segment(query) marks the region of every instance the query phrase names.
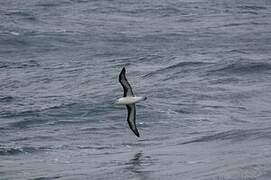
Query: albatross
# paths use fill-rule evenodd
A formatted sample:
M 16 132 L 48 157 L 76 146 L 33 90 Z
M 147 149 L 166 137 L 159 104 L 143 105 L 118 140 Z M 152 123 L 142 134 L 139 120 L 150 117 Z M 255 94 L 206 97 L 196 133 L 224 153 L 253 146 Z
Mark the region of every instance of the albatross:
M 126 75 L 126 70 L 124 66 L 119 75 L 119 81 L 123 88 L 124 92 L 123 97 L 117 99 L 116 104 L 126 105 L 126 107 L 128 111 L 128 115 L 127 120 L 130 128 L 138 138 L 140 135 L 136 126 L 136 108 L 135 103 L 140 102 L 138 101 L 143 101 L 147 99 L 147 97 L 143 97 L 135 96 L 132 90 L 131 86 L 127 80 Z

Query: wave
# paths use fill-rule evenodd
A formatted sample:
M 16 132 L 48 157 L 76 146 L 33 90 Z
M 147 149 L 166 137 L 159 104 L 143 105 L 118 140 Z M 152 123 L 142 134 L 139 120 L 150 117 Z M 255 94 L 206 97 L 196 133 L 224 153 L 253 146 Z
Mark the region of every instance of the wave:
M 271 130 L 270 128 L 267 128 L 263 129 L 244 129 L 246 130 L 241 129 L 237 129 L 223 132 L 217 133 L 210 135 L 204 136 L 195 140 L 187 141 L 180 144 L 187 144 L 204 142 L 217 141 L 224 141 L 228 140 L 232 141 L 237 142 L 250 139 L 250 140 L 264 138 L 270 139 L 271 137 Z
M 35 6 L 38 6 L 46 8 L 51 8 L 55 7 L 62 6 L 69 4 L 71 4 L 71 1 L 68 1 L 62 0 L 60 1 L 52 1 L 48 2 L 42 1 L 38 2 Z
M 14 68 L 23 68 L 36 67 L 40 67 L 40 65 L 37 61 L 33 60 L 28 60 L 30 61 L 18 62 L 12 62 L 4 61 L 0 62 L 0 69 L 3 68 L 13 69 Z
M 242 6 L 239 6 L 240 9 L 251 10 L 263 10 L 268 9 L 266 7 L 262 6 L 258 6 L 252 5 L 254 6 L 250 5 L 246 5 Z
M 33 13 L 32 12 L 18 11 L 12 11 L 10 12 L 6 12 L 5 15 L 8 16 L 16 16 L 21 17 L 26 20 L 32 21 L 36 21 L 37 19 Z
M 38 113 L 40 112 L 37 110 L 27 110 L 25 111 L 18 112 L 10 111 L 4 111 L 0 112 L 0 116 L 5 118 L 9 118 L 22 117 L 39 116 Z
M 62 177 L 60 176 L 53 176 L 49 177 L 45 176 L 40 176 L 42 177 L 38 177 L 30 179 L 31 180 L 49 180 L 58 179 Z
M 174 6 L 159 6 L 155 7 L 151 7 L 141 8 L 135 9 L 131 11 L 127 11 L 127 10 L 124 12 L 131 14 L 140 14 L 157 15 L 163 17 L 171 16 L 180 14 L 181 12 L 183 15 L 183 11 L 181 11 L 178 7 Z
M 44 124 L 48 122 L 50 120 L 48 119 L 34 118 L 30 119 L 26 118 L 23 120 L 22 120 L 15 122 L 9 123 L 9 127 L 22 129 L 25 128 L 29 127 L 36 124 Z
M 12 102 L 15 98 L 11 96 L 3 96 L 5 97 L 0 97 L 0 102 L 9 103 L 7 102 Z
M 210 70 L 209 73 L 216 73 L 221 74 L 219 73 L 234 74 L 243 74 L 258 73 L 262 73 L 271 70 L 271 63 L 265 62 L 259 62 L 240 61 L 236 62 L 229 64 L 224 67 L 213 70 Z
M 114 110 L 114 108 L 109 106 L 110 107 L 105 107 L 104 105 L 100 106 L 95 106 L 88 104 L 77 103 L 71 102 L 73 103 L 67 103 L 53 106 L 39 109 L 27 110 L 20 110 L 22 111 L 12 110 L 0 111 L 0 118 L 12 119 L 12 122 L 5 124 L 4 128 L 13 128 L 22 129 L 31 127 L 36 126 L 44 125 L 49 126 L 59 125 L 80 124 L 91 122 L 94 122 L 89 119 L 93 119 L 98 115 L 104 115 L 104 108 L 108 108 Z M 110 116 L 105 118 L 109 119 L 115 118 Z M 95 119 L 95 123 L 99 119 Z
M 9 38 L 10 37 L 5 37 L 1 39 L 0 44 L 1 46 L 8 47 L 6 46 L 12 47 L 12 46 L 16 47 L 17 50 L 20 47 L 24 47 L 31 46 L 31 42 L 25 38 L 19 38 L 15 37 Z M 10 48 L 5 48 L 7 49 L 1 49 L 0 52 L 6 53 L 10 53 L 14 51 L 14 50 Z
M 1 147 L 0 145 L 0 156 L 12 155 L 16 155 L 26 153 L 33 153 L 45 150 L 47 150 L 50 148 L 42 147 Z
M 3 112 L 5 111 L 0 112 L 0 116 L 3 117 L 7 118 L 22 117 L 38 117 L 42 114 L 46 114 L 50 115 L 50 112 L 54 111 L 58 111 L 60 115 L 63 112 L 59 110 L 66 110 L 65 113 L 70 109 L 72 109 L 78 104 L 76 103 L 64 103 L 59 105 L 54 105 L 50 107 L 48 107 L 37 109 L 30 110 L 14 111 L 9 111 Z M 0 101 L 1 103 L 1 99 L 0 97 Z M 53 95 L 52 97 L 54 97 Z M 55 97 L 57 97 L 56 95 Z
M 142 77 L 150 77 L 155 75 L 158 74 L 162 73 L 167 72 L 170 70 L 176 69 L 179 68 L 187 68 L 196 67 L 203 66 L 211 64 L 210 63 L 195 61 L 190 62 L 186 61 L 184 62 L 180 62 L 163 68 L 161 68 L 157 70 L 153 71 L 149 73 Z

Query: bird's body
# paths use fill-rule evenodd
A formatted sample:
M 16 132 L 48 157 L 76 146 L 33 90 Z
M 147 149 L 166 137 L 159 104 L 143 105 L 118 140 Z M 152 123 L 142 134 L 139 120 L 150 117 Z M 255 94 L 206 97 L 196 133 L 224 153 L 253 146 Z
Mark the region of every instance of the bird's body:
M 126 97 L 122 97 L 117 100 L 116 103 L 117 104 L 125 105 L 137 103 L 137 102 L 142 101 L 148 99 L 145 97 L 138 97 L 132 96 L 128 96 Z
M 116 104 L 125 105 L 128 111 L 128 115 L 127 120 L 130 128 L 134 133 L 138 138 L 140 136 L 136 126 L 136 110 L 135 103 L 148 99 L 145 97 L 136 97 L 133 92 L 131 86 L 127 80 L 125 75 L 126 71 L 125 68 L 123 68 L 119 76 L 119 81 L 121 84 L 123 88 L 124 92 L 123 97 L 119 98 L 116 102 Z

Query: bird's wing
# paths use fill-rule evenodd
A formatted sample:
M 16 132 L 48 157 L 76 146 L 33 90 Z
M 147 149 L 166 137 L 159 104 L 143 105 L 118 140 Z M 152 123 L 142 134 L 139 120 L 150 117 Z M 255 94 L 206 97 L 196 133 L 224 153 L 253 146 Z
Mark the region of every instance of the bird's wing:
M 126 77 L 125 72 L 126 74 L 126 71 L 124 67 L 123 68 L 119 76 L 119 81 L 121 84 L 124 90 L 124 94 L 123 97 L 130 96 L 134 96 L 131 86 L 127 80 Z
M 127 120 L 130 128 L 138 138 L 140 136 L 136 126 L 136 109 L 135 104 L 129 104 L 127 105 L 126 106 L 128 111 L 128 115 Z

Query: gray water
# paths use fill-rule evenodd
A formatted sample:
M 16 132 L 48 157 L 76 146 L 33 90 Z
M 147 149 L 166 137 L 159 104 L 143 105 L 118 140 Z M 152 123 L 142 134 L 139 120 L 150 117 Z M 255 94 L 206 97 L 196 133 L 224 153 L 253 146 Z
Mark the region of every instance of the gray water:
M 271 0 L 169 0 L 165 1 L 161 0 L 48 0 L 44 1 L 32 0 L 0 0 L 0 179 L 29 179 L 33 180 L 56 179 L 66 180 L 81 179 L 125 179 L 140 180 L 173 179 L 196 180 L 271 180 L 271 14 Z M 147 96 L 148 100 L 137 104 L 137 124 L 141 137 L 137 138 L 129 128 L 126 119 L 127 111 L 125 107 L 114 105 L 114 100 L 122 96 L 123 91 L 118 81 L 118 74 L 124 65 L 127 70 L 127 77 L 132 85 L 135 94 Z

